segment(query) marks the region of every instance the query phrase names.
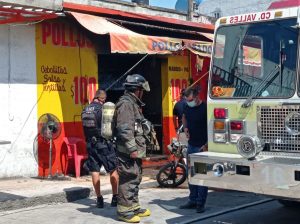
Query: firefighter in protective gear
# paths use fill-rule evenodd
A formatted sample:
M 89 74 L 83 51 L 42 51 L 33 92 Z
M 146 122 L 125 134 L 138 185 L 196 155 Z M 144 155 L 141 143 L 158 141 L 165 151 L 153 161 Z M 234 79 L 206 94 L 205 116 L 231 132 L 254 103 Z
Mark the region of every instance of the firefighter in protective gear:
M 144 131 L 142 125 L 145 121 L 145 119 L 142 113 L 141 107 L 146 105 L 141 101 L 144 91 L 150 92 L 150 88 L 148 83 L 143 76 L 137 74 L 132 75 L 128 75 L 124 84 L 125 92 L 120 98 L 116 105 L 114 118 L 115 126 L 115 133 L 117 150 L 117 154 L 119 162 L 118 167 L 119 179 L 117 212 L 119 220 L 120 220 L 130 223 L 140 222 L 140 217 L 145 217 L 150 215 L 150 210 L 141 208 L 138 196 L 139 188 L 142 178 L 142 159 L 146 154 L 146 139 L 144 135 Z
M 86 140 L 87 146 L 88 156 L 88 160 L 85 162 L 84 167 L 91 172 L 93 185 L 97 196 L 97 208 L 104 208 L 104 203 L 103 198 L 101 194 L 100 187 L 100 169 L 102 165 L 105 168 L 106 172 L 110 173 L 110 178 L 112 187 L 113 195 L 111 203 L 112 208 L 117 206 L 118 175 L 117 170 L 117 160 L 115 150 L 112 143 L 106 139 L 101 135 L 101 124 L 103 108 L 106 98 L 106 92 L 103 90 L 97 90 L 95 96 L 93 100 L 89 105 L 85 107 L 81 115 L 82 119 L 82 123 Z

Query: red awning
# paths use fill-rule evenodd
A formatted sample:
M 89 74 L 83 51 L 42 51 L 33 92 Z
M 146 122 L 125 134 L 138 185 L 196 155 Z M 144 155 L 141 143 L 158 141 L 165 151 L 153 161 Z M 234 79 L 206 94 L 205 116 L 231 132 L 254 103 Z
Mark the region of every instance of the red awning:
M 199 34 L 207 38 L 212 41 L 213 41 L 214 37 L 214 34 L 212 33 L 208 33 L 200 32 Z
M 210 56 L 208 52 L 202 49 L 208 49 L 203 46 L 211 46 L 211 42 L 203 42 L 166 37 L 162 37 L 143 35 L 137 33 L 123 27 L 117 24 L 111 22 L 104 18 L 96 16 L 74 12 L 70 12 L 79 23 L 88 30 L 96 34 L 104 35 L 105 34 L 109 34 L 110 38 L 110 43 L 111 53 L 120 53 L 143 54 L 170 54 L 177 51 L 181 50 L 185 48 L 190 49 L 204 56 Z M 183 45 L 186 43 L 186 46 Z
M 189 50 L 193 53 L 204 57 L 211 57 L 212 49 L 212 43 L 210 42 L 199 41 L 189 40 L 183 40 L 183 42 L 184 48 Z
M 283 1 L 278 1 L 274 2 L 270 5 L 268 9 L 276 9 L 285 8 L 292 7 L 296 7 L 300 5 L 300 1 L 298 0 L 281 0 Z
M 2 3 L 0 3 L 0 24 L 17 23 L 28 22 L 32 22 L 46 19 L 50 19 L 55 18 L 58 16 L 55 12 L 42 9 L 31 8 L 21 7 L 22 6 L 9 5 Z

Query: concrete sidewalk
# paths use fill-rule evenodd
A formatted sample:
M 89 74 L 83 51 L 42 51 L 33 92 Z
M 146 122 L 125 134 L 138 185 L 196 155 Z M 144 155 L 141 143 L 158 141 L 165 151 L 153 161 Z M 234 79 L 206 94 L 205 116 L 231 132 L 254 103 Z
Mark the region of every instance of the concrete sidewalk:
M 71 202 L 77 200 L 86 198 L 95 195 L 92 185 L 91 176 L 84 176 L 78 179 L 74 178 L 63 178 L 66 180 L 52 180 L 32 178 L 25 178 L 5 180 L 0 180 L 0 211 L 4 211 L 17 209 L 40 205 L 43 204 L 48 204 L 62 202 Z M 109 175 L 101 175 L 101 191 L 103 195 L 110 194 L 111 190 Z M 149 177 L 144 176 L 141 186 L 142 188 L 153 187 L 157 186 L 157 182 Z
M 205 219 L 211 219 L 210 224 L 227 224 L 231 223 L 240 224 L 243 219 L 238 220 L 234 218 L 235 222 L 219 222 L 218 216 L 224 214 L 229 214 L 233 211 L 236 211 L 245 208 L 244 211 L 252 211 L 256 208 L 252 204 L 262 203 L 266 207 L 271 205 L 265 203 L 267 198 L 255 194 L 231 191 L 225 191 L 219 192 L 213 191 L 209 191 L 206 206 L 206 211 L 200 214 L 196 213 L 195 209 L 179 209 L 178 207 L 187 201 L 189 192 L 187 186 L 173 189 L 165 188 L 152 188 L 142 189 L 139 193 L 140 204 L 144 208 L 149 208 L 152 213 L 150 217 L 142 218 L 141 224 L 170 224 L 207 223 Z M 105 209 L 97 209 L 94 197 L 75 201 L 70 203 L 54 203 L 50 205 L 43 205 L 15 210 L 5 211 L 0 211 L 0 224 L 22 224 L 26 223 L 35 224 L 64 224 L 68 223 L 81 224 L 126 224 L 117 220 L 116 212 L 116 208 L 110 207 L 110 202 L 112 195 L 104 195 Z M 265 222 L 256 222 L 257 216 L 253 216 L 243 224 L 256 223 L 256 224 Z

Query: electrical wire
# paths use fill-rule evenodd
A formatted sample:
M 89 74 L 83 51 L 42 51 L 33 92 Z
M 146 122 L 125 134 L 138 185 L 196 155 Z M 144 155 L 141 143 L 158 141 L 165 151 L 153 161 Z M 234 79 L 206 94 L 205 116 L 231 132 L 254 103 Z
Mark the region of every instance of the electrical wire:
M 131 71 L 146 58 L 149 54 L 147 53 L 148 54 L 144 55 L 142 59 L 141 59 L 134 65 L 121 76 L 108 87 L 104 90 L 107 91 L 110 89 L 116 84 L 126 75 Z
M 11 31 L 10 27 L 13 25 L 9 25 L 11 26 L 8 26 L 8 67 L 8 76 L 7 80 L 8 86 L 8 117 L 9 121 L 13 121 L 14 120 L 14 116 L 10 113 L 11 104 L 10 106 L 11 98 Z M 5 151 L 5 153 L 0 161 L 0 165 L 4 161 L 8 153 L 11 153 L 14 147 L 25 127 L 33 111 L 36 107 L 42 96 L 44 92 L 44 89 L 43 91 L 35 104 L 34 104 L 25 120 L 20 130 L 17 135 L 16 139 L 12 142 L 10 147 L 9 149 Z
M 11 147 L 6 151 L 4 156 L 0 162 L 0 164 L 3 162 L 6 157 L 7 153 L 11 153 L 14 146 L 17 141 L 21 135 L 21 134 L 23 131 L 33 111 L 36 107 L 38 103 L 41 99 L 44 93 L 44 89 L 36 102 L 33 106 L 23 124 L 18 134 L 16 139 L 12 142 Z

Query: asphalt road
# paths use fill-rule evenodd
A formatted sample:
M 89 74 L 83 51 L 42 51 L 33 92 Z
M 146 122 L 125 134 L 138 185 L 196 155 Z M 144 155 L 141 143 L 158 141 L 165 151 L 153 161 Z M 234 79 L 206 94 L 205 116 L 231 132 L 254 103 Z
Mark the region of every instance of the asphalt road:
M 215 217 L 201 221 L 201 224 L 299 224 L 300 222 L 300 213 L 299 215 L 300 208 L 289 208 L 285 207 L 280 204 L 275 200 L 270 202 L 255 206 L 250 207 L 240 210 Z M 195 223 L 200 223 L 198 222 L 192 222 Z
M 146 218 L 143 218 L 141 223 L 147 224 L 178 223 L 215 223 L 219 224 L 240 223 L 249 223 L 253 224 L 268 223 L 280 223 L 284 224 L 291 223 L 300 223 L 300 217 L 297 209 L 288 210 L 275 201 L 266 202 L 267 199 L 261 196 L 239 192 L 210 192 L 208 197 L 206 213 L 198 214 L 193 210 L 181 210 L 177 207 L 187 200 L 188 189 L 168 189 L 152 188 L 150 189 L 143 189 L 140 194 L 141 204 L 145 207 L 150 208 L 152 215 Z M 97 209 L 95 206 L 95 199 L 85 199 L 70 203 L 52 204 L 18 210 L 3 212 L 0 213 L 0 224 L 22 224 L 26 223 L 31 224 L 66 224 L 83 224 L 87 223 L 92 224 L 108 224 L 123 223 L 116 220 L 116 210 L 108 206 L 112 195 L 108 195 L 104 197 L 107 203 L 105 209 Z M 255 205 L 258 201 L 262 204 Z

